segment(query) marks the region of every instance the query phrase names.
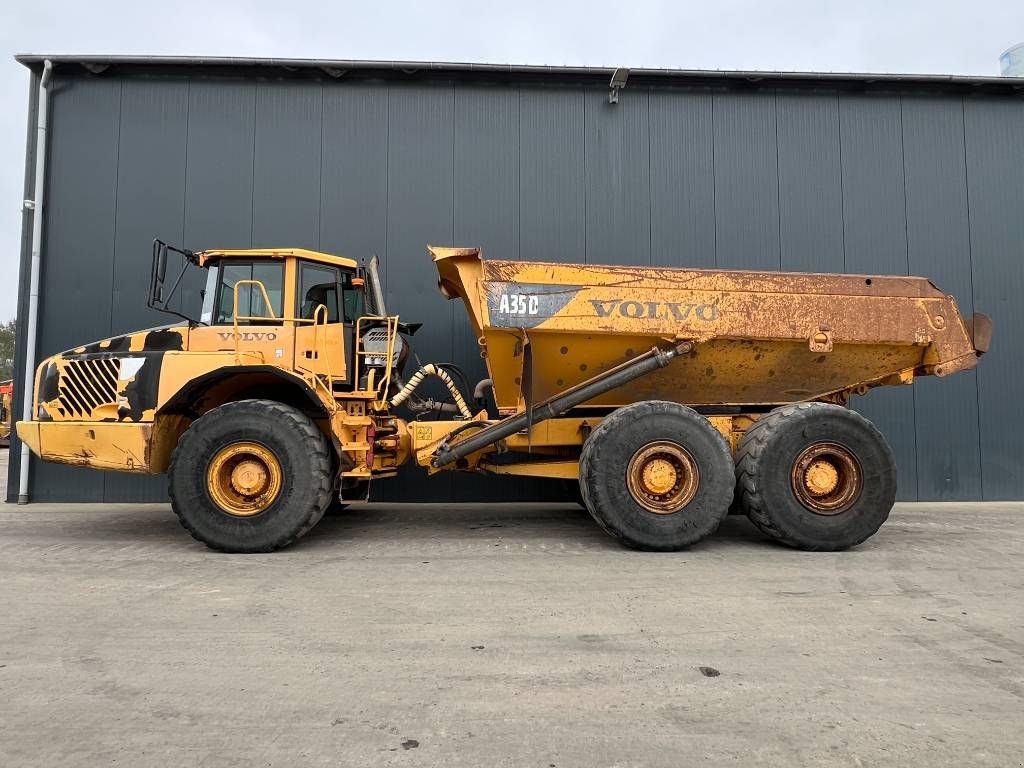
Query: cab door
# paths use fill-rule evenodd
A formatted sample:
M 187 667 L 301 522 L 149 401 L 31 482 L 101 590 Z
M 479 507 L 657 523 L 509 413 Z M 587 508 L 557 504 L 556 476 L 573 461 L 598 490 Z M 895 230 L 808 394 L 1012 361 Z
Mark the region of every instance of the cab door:
M 343 281 L 342 270 L 334 266 L 299 260 L 297 279 L 295 347 L 294 361 L 297 370 L 329 379 L 332 391 L 347 388 L 350 371 L 346 358 L 346 348 L 351 346 L 351 324 L 346 324 L 341 309 L 341 299 Z

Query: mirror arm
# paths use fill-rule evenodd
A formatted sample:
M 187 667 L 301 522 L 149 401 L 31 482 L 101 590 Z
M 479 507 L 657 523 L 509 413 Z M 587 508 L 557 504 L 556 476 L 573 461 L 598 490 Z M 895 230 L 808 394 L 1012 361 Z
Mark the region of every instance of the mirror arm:
M 198 265 L 197 253 L 172 246 L 156 238 L 153 243 L 149 297 L 147 299 L 147 307 L 180 317 L 192 326 L 207 324 L 168 307 L 167 303 L 174 294 L 188 269 L 189 263 Z M 163 289 L 166 275 L 166 260 L 168 251 L 173 251 L 185 257 L 186 261 L 170 289 L 166 294 Z

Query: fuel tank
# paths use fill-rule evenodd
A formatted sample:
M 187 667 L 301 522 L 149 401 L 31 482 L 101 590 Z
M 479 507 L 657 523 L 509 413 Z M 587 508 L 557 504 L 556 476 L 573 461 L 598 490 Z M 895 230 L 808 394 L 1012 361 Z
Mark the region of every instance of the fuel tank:
M 910 384 L 917 375 L 943 376 L 974 367 L 990 343 L 991 321 L 979 312 L 966 321 L 952 298 L 923 277 L 797 273 L 551 263 L 484 259 L 481 249 L 430 247 L 442 293 L 451 299 L 462 298 L 492 379 L 497 407 L 506 413 L 562 391 L 647 350 L 683 339 L 695 342 L 688 358 L 589 401 L 588 407 L 615 407 L 643 400 L 660 399 L 701 406 L 775 405 L 806 400 L 841 400 L 883 384 Z

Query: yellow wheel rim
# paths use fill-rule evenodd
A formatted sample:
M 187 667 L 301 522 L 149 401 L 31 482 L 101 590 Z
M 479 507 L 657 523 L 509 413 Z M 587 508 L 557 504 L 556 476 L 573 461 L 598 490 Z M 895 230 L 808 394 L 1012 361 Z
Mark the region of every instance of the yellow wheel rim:
M 230 444 L 219 450 L 209 463 L 206 476 L 207 490 L 212 500 L 226 513 L 240 517 L 250 517 L 261 513 L 270 507 L 279 494 L 282 483 L 282 473 L 280 462 L 270 450 L 258 443 L 243 441 Z
M 658 514 L 673 514 L 687 505 L 697 493 L 700 477 L 696 462 L 688 451 L 680 445 L 671 441 L 657 441 L 641 448 L 631 459 L 626 472 L 628 489 L 635 501 L 649 511 Z
M 860 465 L 855 456 L 843 446 L 833 443 L 823 442 L 813 444 L 805 449 L 794 461 L 791 471 L 791 486 L 798 501 L 808 510 L 818 515 L 837 515 L 849 509 L 859 497 L 865 482 Z

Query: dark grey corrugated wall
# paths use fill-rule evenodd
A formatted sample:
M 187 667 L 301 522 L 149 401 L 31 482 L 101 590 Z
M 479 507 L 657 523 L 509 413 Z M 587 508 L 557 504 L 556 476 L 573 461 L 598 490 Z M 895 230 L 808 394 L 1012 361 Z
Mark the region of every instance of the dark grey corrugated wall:
M 439 82 L 430 83 L 280 81 L 186 75 L 175 77 L 56 77 L 54 84 L 39 355 L 163 321 L 143 306 L 151 239 L 156 236 L 194 248 L 296 245 L 363 258 L 377 252 L 384 258 L 388 308 L 427 325 L 415 340 L 422 359 L 454 360 L 478 378 L 484 371 L 460 305 L 441 299 L 425 244 L 478 244 L 500 258 L 927 275 L 956 296 L 963 311 L 986 310 L 996 322 L 996 346 L 976 372 L 875 392 L 856 405 L 883 429 L 898 455 L 902 499 L 1024 499 L 1024 467 L 1015 448 L 1024 420 L 1015 375 L 1023 368 L 1024 294 L 1024 100 L 1017 98 L 804 91 L 629 87 L 609 106 L 606 88 L 583 85 Z M 162 500 L 165 481 L 42 465 L 34 469 L 32 495 L 37 500 Z M 530 497 L 545 493 L 538 483 L 442 476 L 428 481 L 414 470 L 404 483 L 381 484 L 382 495 L 409 500 Z

